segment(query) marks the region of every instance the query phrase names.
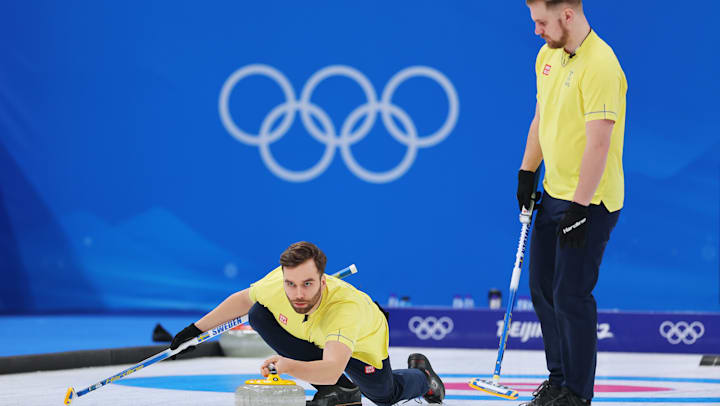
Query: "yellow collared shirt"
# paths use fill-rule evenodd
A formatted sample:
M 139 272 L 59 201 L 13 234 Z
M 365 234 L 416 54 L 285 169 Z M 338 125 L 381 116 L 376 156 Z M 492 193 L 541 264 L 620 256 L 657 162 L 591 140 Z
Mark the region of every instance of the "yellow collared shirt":
M 330 275 L 326 275 L 326 284 L 319 307 L 307 317 L 294 311 L 285 293 L 282 267 L 277 267 L 263 278 L 250 286 L 249 296 L 253 302 L 258 302 L 269 309 L 282 328 L 292 335 L 300 339 L 311 342 L 322 349 L 328 341 L 340 341 L 351 349 L 353 358 L 357 359 L 378 369 L 382 369 L 382 361 L 388 357 L 389 334 L 387 321 L 377 306 L 368 295 L 349 284 Z
M 622 161 L 626 106 L 627 81 L 624 73 L 612 49 L 592 30 L 572 57 L 561 48 L 552 49 L 545 45 L 539 51 L 536 62 L 537 86 L 537 97 L 539 112 L 539 140 L 545 164 L 544 190 L 551 196 L 568 201 L 572 200 L 579 181 L 580 168 L 586 142 L 585 123 L 593 120 L 606 119 L 615 121 L 605 170 L 591 203 L 596 204 L 603 202 L 610 212 L 621 209 L 624 201 L 624 177 Z

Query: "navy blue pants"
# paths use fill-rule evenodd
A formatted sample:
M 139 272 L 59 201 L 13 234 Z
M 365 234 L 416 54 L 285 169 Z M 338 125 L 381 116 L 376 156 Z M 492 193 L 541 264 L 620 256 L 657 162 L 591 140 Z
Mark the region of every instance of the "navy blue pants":
M 603 254 L 611 233 L 618 220 L 620 210 L 610 213 L 603 204 L 590 206 L 586 245 L 584 248 L 561 248 L 557 236 L 557 228 L 571 202 L 554 198 L 546 194 L 538 211 L 531 239 L 529 272 L 532 301 L 542 329 L 549 379 L 554 386 L 567 386 L 574 394 L 592 400 L 596 366 L 597 346 L 597 305 L 592 292 L 597 282 Z
M 418 369 L 406 369 L 393 371 L 388 357 L 383 361 L 383 369 L 367 368 L 368 364 L 351 357 L 344 371 L 359 388 L 363 395 L 378 405 L 392 405 L 402 400 L 413 399 L 421 396 L 429 390 L 426 374 Z M 255 303 L 249 312 L 249 322 L 253 329 L 258 332 L 265 342 L 280 355 L 287 358 L 303 361 L 311 361 L 322 360 L 323 350 L 312 343 L 293 336 L 281 327 L 269 310 L 259 303 Z

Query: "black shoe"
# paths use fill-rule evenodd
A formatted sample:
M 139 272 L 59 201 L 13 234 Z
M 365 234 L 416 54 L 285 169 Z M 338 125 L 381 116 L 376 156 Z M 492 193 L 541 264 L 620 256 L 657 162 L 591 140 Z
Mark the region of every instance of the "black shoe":
M 306 401 L 306 406 L 360 406 L 362 403 L 362 396 L 359 387 L 347 388 L 337 385 L 331 385 L 319 387 L 317 392 L 311 401 Z
M 567 387 L 563 387 L 560 396 L 546 405 L 551 406 L 583 406 L 590 405 L 591 401 L 580 397 L 571 392 Z
M 433 370 L 428 360 L 424 355 L 417 353 L 410 355 L 408 359 L 408 368 L 414 368 L 422 370 L 426 374 L 429 387 L 428 392 L 422 396 L 429 404 L 441 404 L 445 396 L 445 388 L 443 383 L 437 374 Z
M 554 386 L 550 384 L 549 380 L 545 380 L 532 394 L 533 398 L 530 402 L 522 403 L 521 406 L 546 406 L 561 395 L 561 388 Z

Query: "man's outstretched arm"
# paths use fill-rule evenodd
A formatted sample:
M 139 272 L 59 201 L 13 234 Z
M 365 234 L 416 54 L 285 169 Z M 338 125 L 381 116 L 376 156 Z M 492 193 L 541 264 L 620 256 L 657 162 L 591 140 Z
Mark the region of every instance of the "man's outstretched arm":
M 316 361 L 298 361 L 276 355 L 265 360 L 261 368 L 261 374 L 266 377 L 269 373 L 268 366 L 271 363 L 275 364 L 278 373 L 284 373 L 313 384 L 322 385 L 332 385 L 336 384 L 344 370 L 352 354 L 351 348 L 339 341 L 327 341 L 323 353 L 323 359 Z
M 250 298 L 248 288 L 231 295 L 227 298 L 215 308 L 195 323 L 196 327 L 203 332 L 211 329 L 227 321 L 246 315 L 254 303 Z

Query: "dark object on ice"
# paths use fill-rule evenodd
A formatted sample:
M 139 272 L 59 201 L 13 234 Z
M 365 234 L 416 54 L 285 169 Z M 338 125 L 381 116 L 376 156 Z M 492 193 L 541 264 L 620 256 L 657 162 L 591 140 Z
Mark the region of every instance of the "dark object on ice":
M 155 327 L 152 334 L 152 342 L 172 342 L 173 337 L 166 329 L 162 327 L 159 322 Z

